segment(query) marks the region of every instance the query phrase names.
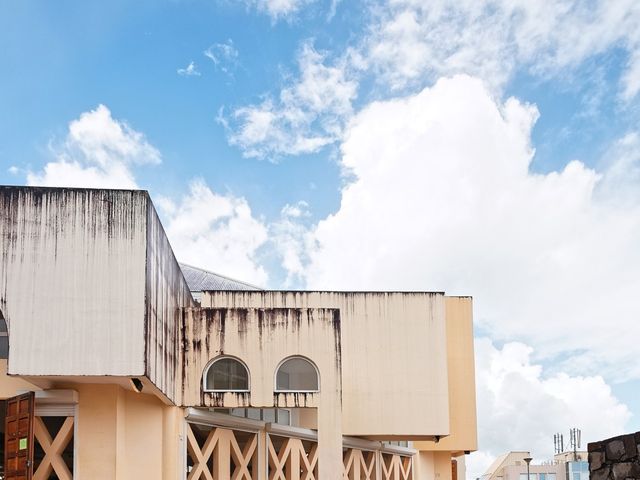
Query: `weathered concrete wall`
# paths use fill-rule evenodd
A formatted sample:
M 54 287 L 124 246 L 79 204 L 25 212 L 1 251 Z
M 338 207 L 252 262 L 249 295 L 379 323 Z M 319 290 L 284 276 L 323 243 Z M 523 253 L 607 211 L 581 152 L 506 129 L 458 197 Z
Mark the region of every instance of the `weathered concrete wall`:
M 588 452 L 590 476 L 590 480 L 617 480 L 640 479 L 640 431 L 633 434 L 624 435 L 588 444 Z
M 186 311 L 185 319 L 183 353 L 183 406 L 233 407 L 240 406 L 265 407 L 317 407 L 318 448 L 321 478 L 342 478 L 342 439 L 340 315 L 338 309 L 312 308 L 250 308 L 195 308 Z M 204 369 L 210 361 L 221 355 L 228 355 L 241 359 L 249 369 L 250 379 L 250 393 L 209 393 L 203 391 L 202 381 Z M 320 391 L 316 393 L 274 393 L 276 369 L 280 362 L 293 355 L 301 355 L 314 362 L 319 371 Z
M 176 401 L 176 382 L 182 373 L 179 363 L 180 335 L 183 307 L 191 307 L 195 305 L 186 282 L 155 210 L 150 201 L 147 211 L 147 228 L 145 301 L 146 375 L 170 400 Z
M 454 455 L 459 455 L 467 451 L 477 451 L 477 426 L 474 349 L 472 309 L 472 299 L 468 297 L 445 297 L 448 371 L 450 430 L 450 436 L 440 439 L 438 443 L 433 441 L 415 442 L 413 446 L 418 450 L 449 451 Z
M 341 322 L 343 405 L 343 431 L 345 435 L 364 436 L 374 439 L 429 439 L 433 435 L 446 435 L 450 433 L 449 419 L 448 368 L 444 293 L 358 292 L 288 292 L 272 291 L 250 292 L 227 291 L 223 292 L 206 292 L 201 299 L 203 307 L 256 308 L 336 308 L 340 310 Z
M 142 191 L 0 187 L 0 307 L 8 323 L 10 343 L 8 368 L 9 374 L 26 375 L 143 375 L 145 371 L 144 329 L 146 229 L 148 194 Z
M 0 234 L 2 253 L 0 268 L 0 309 L 6 317 L 10 333 L 9 374 L 59 376 L 79 375 L 86 376 L 146 376 L 169 400 L 174 400 L 180 372 L 178 357 L 180 342 L 181 308 L 195 305 L 147 191 L 132 191 L 14 187 L 1 187 L 0 192 Z

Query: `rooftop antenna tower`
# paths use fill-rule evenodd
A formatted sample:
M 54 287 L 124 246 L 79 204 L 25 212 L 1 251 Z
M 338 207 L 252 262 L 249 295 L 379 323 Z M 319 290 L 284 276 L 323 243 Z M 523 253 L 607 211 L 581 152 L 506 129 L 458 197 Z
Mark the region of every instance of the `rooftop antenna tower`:
M 578 460 L 577 450 L 581 447 L 581 430 L 577 428 L 570 428 L 570 447 L 573 451 L 574 455 L 574 461 Z
M 557 454 L 563 453 L 564 449 L 564 443 L 563 434 L 559 433 L 555 433 L 557 434 L 554 434 L 554 453 Z

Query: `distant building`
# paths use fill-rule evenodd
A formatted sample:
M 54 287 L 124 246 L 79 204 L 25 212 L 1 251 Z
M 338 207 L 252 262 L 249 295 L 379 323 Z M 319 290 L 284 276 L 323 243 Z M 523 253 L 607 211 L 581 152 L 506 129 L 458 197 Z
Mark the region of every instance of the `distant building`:
M 589 480 L 589 471 L 587 459 L 587 452 L 566 452 L 555 455 L 553 460 L 541 463 L 531 462 L 529 469 L 529 475 L 527 479 L 527 466 L 524 459 L 530 456 L 530 452 L 525 451 L 517 452 L 512 451 L 497 458 L 482 476 L 482 480 Z
M 441 292 L 269 291 L 195 267 L 178 264 L 147 191 L 0 187 L 0 413 L 3 479 L 160 480 L 447 480 L 464 478 L 464 454 L 477 449 L 474 366 L 471 298 L 447 296 Z

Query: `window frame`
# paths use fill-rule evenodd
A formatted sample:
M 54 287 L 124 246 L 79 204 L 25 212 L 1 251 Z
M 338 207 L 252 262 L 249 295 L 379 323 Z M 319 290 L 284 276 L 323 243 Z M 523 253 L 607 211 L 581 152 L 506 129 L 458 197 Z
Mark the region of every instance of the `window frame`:
M 281 393 L 285 394 L 290 393 L 319 393 L 321 390 L 321 379 L 319 370 L 316 364 L 312 360 L 307 357 L 300 355 L 292 355 L 285 358 L 279 362 L 275 370 L 274 375 L 274 393 Z M 277 378 L 278 373 L 281 367 L 288 361 L 294 359 L 300 359 L 305 361 L 309 363 L 314 369 L 316 373 L 317 383 L 317 389 L 313 390 L 297 390 L 293 389 L 285 390 L 278 389 Z
M 221 355 L 214 358 L 208 362 L 203 371 L 202 378 L 202 384 L 203 392 L 208 393 L 250 393 L 251 385 L 251 373 L 246 363 L 239 358 L 231 355 Z M 245 370 L 247 374 L 247 389 L 219 389 L 207 388 L 207 380 L 209 371 L 214 364 L 225 359 L 229 359 L 237 361 Z

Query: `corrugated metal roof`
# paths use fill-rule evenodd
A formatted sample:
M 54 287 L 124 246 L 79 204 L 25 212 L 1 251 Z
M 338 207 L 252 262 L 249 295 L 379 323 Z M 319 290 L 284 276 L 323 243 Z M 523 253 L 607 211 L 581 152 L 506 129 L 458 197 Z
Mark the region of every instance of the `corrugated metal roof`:
M 189 287 L 190 291 L 195 292 L 217 290 L 263 290 L 256 286 L 215 273 L 203 269 L 180 263 L 181 268 L 186 281 Z

